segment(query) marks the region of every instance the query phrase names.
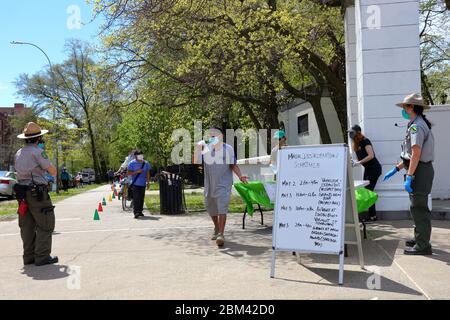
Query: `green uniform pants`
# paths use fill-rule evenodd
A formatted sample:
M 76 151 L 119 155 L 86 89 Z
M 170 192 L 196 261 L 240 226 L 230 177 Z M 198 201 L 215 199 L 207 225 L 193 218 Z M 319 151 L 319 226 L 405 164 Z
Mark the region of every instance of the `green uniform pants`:
M 430 240 L 432 227 L 431 224 L 431 213 L 428 204 L 428 197 L 431 192 L 434 175 L 434 170 L 431 162 L 427 163 L 419 162 L 412 185 L 413 192 L 409 194 L 410 200 L 410 212 L 415 224 L 414 237 L 416 242 L 415 249 L 418 250 L 423 250 L 431 247 Z
M 25 200 L 28 206 L 28 210 L 24 216 L 19 216 L 19 224 L 21 236 L 23 243 L 23 255 L 24 263 L 29 263 L 34 260 L 37 263 L 44 261 L 50 257 L 52 242 L 52 235 L 55 225 L 55 216 L 51 200 L 47 192 L 44 192 L 43 201 L 38 201 L 37 197 L 32 196 L 31 191 L 27 191 Z

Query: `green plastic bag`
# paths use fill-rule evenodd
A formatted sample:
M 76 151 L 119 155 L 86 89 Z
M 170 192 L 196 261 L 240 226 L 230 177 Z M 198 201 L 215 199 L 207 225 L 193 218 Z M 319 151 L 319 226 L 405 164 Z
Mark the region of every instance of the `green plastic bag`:
M 375 204 L 378 199 L 378 194 L 365 188 L 361 188 L 356 190 L 355 191 L 356 201 L 357 205 L 357 209 L 358 213 L 361 213 L 367 211 L 371 206 Z
M 249 216 L 253 216 L 254 211 L 253 204 L 258 204 L 267 208 L 273 209 L 274 205 L 270 201 L 265 189 L 263 183 L 259 181 L 251 181 L 245 184 L 241 182 L 234 183 L 234 187 L 245 203 L 247 208 L 247 212 Z

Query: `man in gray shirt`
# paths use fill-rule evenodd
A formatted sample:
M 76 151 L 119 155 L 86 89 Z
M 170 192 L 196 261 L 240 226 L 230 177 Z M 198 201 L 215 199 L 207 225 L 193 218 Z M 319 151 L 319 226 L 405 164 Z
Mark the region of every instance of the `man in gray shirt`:
M 236 160 L 233 148 L 229 145 L 223 142 L 223 134 L 221 128 L 213 127 L 208 130 L 209 140 L 209 144 L 197 144 L 194 154 L 194 163 L 199 163 L 203 160 L 204 168 L 205 185 L 204 187 L 205 205 L 211 217 L 215 227 L 213 235 L 211 239 L 216 241 L 217 246 L 224 246 L 224 232 L 226 221 L 226 216 L 228 209 L 233 181 L 233 172 L 237 175 L 242 182 L 247 183 L 248 177 L 242 175 L 240 170 L 236 163 Z

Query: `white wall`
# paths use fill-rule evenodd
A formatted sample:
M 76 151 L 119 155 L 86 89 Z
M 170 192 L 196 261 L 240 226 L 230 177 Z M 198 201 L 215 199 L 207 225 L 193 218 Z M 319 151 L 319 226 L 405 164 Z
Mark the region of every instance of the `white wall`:
M 433 185 L 432 196 L 433 198 L 444 199 L 450 199 L 450 105 L 446 105 L 444 106 L 432 106 L 432 109 L 426 113 L 428 119 L 432 122 L 433 126 L 432 129 L 435 140 L 435 160 L 433 164 L 435 172 L 435 176 Z
M 398 128 L 393 125 L 397 122 L 404 124 L 399 108 L 394 105 L 401 100 L 408 94 L 421 91 L 420 73 L 419 16 L 418 0 L 355 0 L 355 44 L 356 70 L 357 116 L 352 116 L 352 121 L 357 121 L 367 136 L 372 140 L 376 154 L 382 165 L 384 173 L 391 169 L 400 159 L 400 146 L 405 134 L 405 128 Z M 398 174 L 386 183 L 379 181 L 376 190 L 379 195 L 379 199 L 377 207 L 378 211 L 403 211 L 409 209 L 409 200 L 407 194 L 403 189 L 402 175 Z M 375 28 L 370 24 L 374 6 L 380 10 L 379 20 L 380 24 Z M 348 11 L 346 17 L 348 28 L 351 29 L 351 19 L 352 11 Z M 355 92 L 354 83 L 349 82 L 348 91 Z M 353 48 L 349 42 L 347 49 Z M 351 40 L 350 34 L 345 40 Z M 353 57 L 353 52 L 348 54 Z
M 309 102 L 299 101 L 297 105 L 279 114 L 279 121 L 284 121 L 287 137 L 287 141 L 289 145 L 305 145 L 320 144 L 321 142 L 319 128 L 311 105 Z M 331 139 L 333 143 L 341 143 L 344 141 L 342 132 L 338 117 L 331 99 L 325 96 L 321 101 L 322 108 Z M 297 118 L 308 113 L 308 124 L 309 130 L 308 134 L 298 135 L 298 129 Z

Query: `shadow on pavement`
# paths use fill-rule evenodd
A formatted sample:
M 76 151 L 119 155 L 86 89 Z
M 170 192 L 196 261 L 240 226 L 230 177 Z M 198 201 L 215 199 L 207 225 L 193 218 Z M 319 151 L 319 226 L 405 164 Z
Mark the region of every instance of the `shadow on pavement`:
M 248 232 L 250 232 L 254 234 L 265 235 L 272 235 L 272 226 L 263 225 L 265 226 L 263 226 L 259 225 L 257 229 L 249 229 Z M 247 230 L 246 228 L 245 230 Z
M 446 251 L 441 250 L 433 248 L 433 255 L 429 256 L 423 256 L 425 257 L 440 261 L 447 263 L 447 265 L 450 265 L 450 253 Z
M 52 280 L 64 278 L 69 276 L 68 267 L 64 265 L 50 265 L 37 267 L 33 265 L 24 266 L 22 274 L 26 275 L 34 280 Z
M 161 219 L 161 217 L 149 216 L 145 216 L 143 217 L 139 217 L 138 221 L 139 220 L 152 220 L 156 221 Z
M 266 246 L 261 246 L 249 245 L 235 242 L 231 241 L 226 241 L 224 246 L 220 248 L 220 253 L 226 254 L 231 256 L 237 258 L 241 257 L 245 255 L 253 256 L 262 255 L 266 253 L 270 250 L 270 248 Z
M 375 285 L 376 281 L 372 281 L 374 274 L 370 272 L 362 271 L 345 270 L 344 275 L 344 283 L 342 287 L 371 290 L 375 293 L 378 291 L 406 294 L 418 296 L 423 296 L 421 293 L 407 286 L 380 275 L 379 282 L 379 288 L 370 289 L 369 285 Z M 333 269 L 319 268 L 305 267 L 305 268 L 331 283 L 312 282 L 293 279 L 279 278 L 275 277 L 275 279 L 294 282 L 314 284 L 328 286 L 338 286 L 338 269 Z

